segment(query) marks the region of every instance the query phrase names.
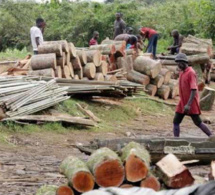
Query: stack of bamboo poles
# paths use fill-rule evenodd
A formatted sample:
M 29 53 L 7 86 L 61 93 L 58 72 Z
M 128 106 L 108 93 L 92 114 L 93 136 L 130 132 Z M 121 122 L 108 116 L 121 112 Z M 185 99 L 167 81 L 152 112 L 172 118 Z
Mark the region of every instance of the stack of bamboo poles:
M 31 114 L 43 110 L 59 103 L 69 98 L 67 94 L 68 87 L 60 87 L 53 79 L 47 82 L 45 81 L 36 81 L 29 79 L 21 77 L 12 77 L 6 76 L 8 77 L 0 77 L 0 102 L 1 114 L 1 118 L 10 117 L 21 116 Z
M 70 156 L 63 160 L 60 166 L 60 173 L 65 175 L 68 180 L 68 185 L 57 187 L 55 186 L 50 189 L 50 187 L 45 186 L 38 190 L 37 195 L 42 195 L 41 190 L 44 194 L 48 194 L 48 192 L 59 195 L 72 195 L 77 193 L 80 194 L 96 189 L 100 187 L 105 188 L 110 187 L 131 188 L 135 186 L 146 188 L 150 188 L 156 191 L 160 191 L 161 187 L 161 182 L 169 188 L 180 188 L 191 185 L 193 184 L 194 180 L 191 174 L 187 168 L 172 154 L 165 156 L 163 159 L 156 163 L 156 168 L 152 169 L 150 166 L 150 155 L 145 147 L 135 142 L 129 142 L 121 151 L 121 156 L 108 148 L 101 148 L 92 153 L 87 162 L 83 161 L 75 156 Z

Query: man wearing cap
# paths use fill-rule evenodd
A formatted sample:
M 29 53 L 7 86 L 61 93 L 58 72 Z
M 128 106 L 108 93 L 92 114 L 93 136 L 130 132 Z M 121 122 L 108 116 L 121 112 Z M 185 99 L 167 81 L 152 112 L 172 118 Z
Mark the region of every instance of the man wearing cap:
M 180 99 L 179 103 L 176 108 L 175 116 L 173 121 L 174 125 L 173 129 L 174 137 L 179 137 L 180 135 L 180 124 L 182 121 L 185 115 L 187 115 L 191 117 L 195 125 L 199 127 L 207 136 L 211 136 L 212 134 L 210 130 L 208 128 L 202 121 L 200 117 L 201 111 L 200 112 L 199 97 L 196 74 L 192 67 L 188 67 L 188 60 L 186 55 L 182 53 L 181 53 L 176 56 L 175 60 L 178 64 L 178 68 L 180 69 L 179 84 L 179 91 Z
M 170 54 L 175 55 L 173 54 L 178 54 L 181 46 L 182 46 L 183 39 L 184 37 L 177 31 L 179 30 L 173 30 L 171 33 L 172 38 L 173 36 L 173 45 L 167 48 L 168 51 L 169 49 L 170 53 Z

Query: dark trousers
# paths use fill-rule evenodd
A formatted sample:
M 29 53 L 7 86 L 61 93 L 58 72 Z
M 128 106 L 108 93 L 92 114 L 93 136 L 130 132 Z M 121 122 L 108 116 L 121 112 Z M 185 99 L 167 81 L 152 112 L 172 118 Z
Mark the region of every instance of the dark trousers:
M 186 114 L 177 113 L 176 111 L 175 116 L 173 122 L 174 124 L 178 124 L 178 125 L 182 122 L 185 115 Z M 198 114 L 195 114 L 191 115 L 187 115 L 191 117 L 195 125 L 199 127 L 202 122 L 202 121 L 200 117 Z
M 158 38 L 158 34 L 156 34 L 152 36 L 149 40 L 148 48 L 147 51 L 148 53 L 152 53 L 155 59 L 156 55 L 157 44 Z
M 34 55 L 38 55 L 38 51 L 33 51 L 34 53 Z
M 180 53 L 179 52 L 179 48 L 172 48 L 170 51 L 170 52 L 172 55 Z

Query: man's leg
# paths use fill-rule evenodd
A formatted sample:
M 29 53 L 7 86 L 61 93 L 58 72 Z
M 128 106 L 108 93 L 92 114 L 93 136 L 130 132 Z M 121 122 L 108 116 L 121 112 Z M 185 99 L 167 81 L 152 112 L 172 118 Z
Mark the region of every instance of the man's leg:
M 156 54 L 157 46 L 158 35 L 154 35 L 153 38 L 153 54 L 154 58 L 156 58 Z
M 195 125 L 201 129 L 207 136 L 211 136 L 212 134 L 208 127 L 203 123 L 199 115 L 191 115 L 191 117 Z
M 180 124 L 182 121 L 185 115 L 183 114 L 177 113 L 176 111 L 175 116 L 173 122 L 173 126 L 174 124 L 173 129 L 174 137 L 179 137 L 180 135 Z
M 147 53 L 152 53 L 153 51 L 153 35 L 149 40 L 147 51 Z
M 34 51 L 34 55 L 38 55 L 38 51 Z

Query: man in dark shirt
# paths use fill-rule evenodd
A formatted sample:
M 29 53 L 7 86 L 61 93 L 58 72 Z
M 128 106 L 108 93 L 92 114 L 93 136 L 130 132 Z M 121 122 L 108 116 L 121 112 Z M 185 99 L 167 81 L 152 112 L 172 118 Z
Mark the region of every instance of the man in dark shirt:
M 114 35 L 113 39 L 117 36 L 121 34 L 124 34 L 126 31 L 126 25 L 124 21 L 121 17 L 121 14 L 120 13 L 116 13 L 116 19 L 114 23 Z
M 178 30 L 174 30 L 171 32 L 171 36 L 172 36 L 174 40 L 173 45 L 167 48 L 169 51 L 170 49 L 170 54 L 175 55 L 173 54 L 178 54 L 181 46 L 182 46 L 183 38 L 184 38 L 183 36 L 179 34 Z

